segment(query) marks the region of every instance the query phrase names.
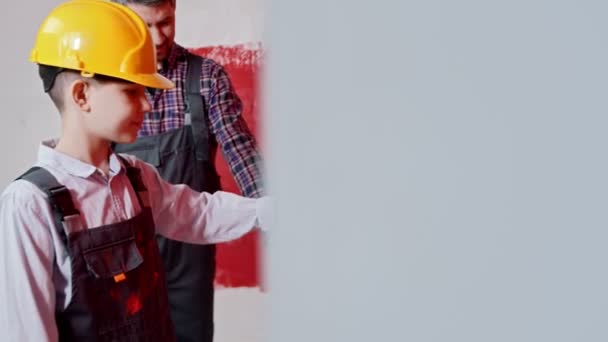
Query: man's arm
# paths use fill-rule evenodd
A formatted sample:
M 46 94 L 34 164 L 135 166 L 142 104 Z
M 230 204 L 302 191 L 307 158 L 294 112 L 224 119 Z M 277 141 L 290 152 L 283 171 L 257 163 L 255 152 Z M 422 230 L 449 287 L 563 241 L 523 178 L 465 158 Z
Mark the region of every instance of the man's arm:
M 27 181 L 18 181 L 11 184 L 0 198 L 0 300 L 2 304 L 0 316 L 0 330 L 5 341 L 48 341 L 53 342 L 59 340 L 55 319 L 55 290 L 52 276 L 54 261 L 53 243 L 48 222 L 42 212 L 44 207 L 48 208 L 45 196 Z
M 247 197 L 260 197 L 264 193 L 260 168 L 261 157 L 254 137 L 242 116 L 242 103 L 234 89 L 228 75 L 222 66 L 208 59 L 207 62 L 212 63 L 211 74 L 205 77 L 211 77 L 208 104 L 208 112 L 210 124 L 210 130 L 215 136 L 225 159 L 243 195 Z

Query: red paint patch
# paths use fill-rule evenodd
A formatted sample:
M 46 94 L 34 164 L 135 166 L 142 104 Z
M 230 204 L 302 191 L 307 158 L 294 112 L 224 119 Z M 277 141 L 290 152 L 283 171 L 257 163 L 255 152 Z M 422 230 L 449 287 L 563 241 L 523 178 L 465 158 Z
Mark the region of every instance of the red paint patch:
M 238 45 L 227 47 L 223 46 L 205 47 L 192 49 L 191 52 L 210 58 L 224 66 L 231 79 L 233 86 L 243 103 L 243 116 L 249 127 L 256 137 L 259 137 L 259 88 L 258 84 L 262 53 L 260 46 L 253 46 Z M 215 281 L 217 287 L 256 287 L 261 285 L 258 242 L 259 238 L 258 233 L 253 232 L 235 241 L 218 245 L 217 252 L 217 271 Z M 223 157 L 219 152 L 215 162 L 221 178 L 223 190 L 236 193 L 240 192 Z

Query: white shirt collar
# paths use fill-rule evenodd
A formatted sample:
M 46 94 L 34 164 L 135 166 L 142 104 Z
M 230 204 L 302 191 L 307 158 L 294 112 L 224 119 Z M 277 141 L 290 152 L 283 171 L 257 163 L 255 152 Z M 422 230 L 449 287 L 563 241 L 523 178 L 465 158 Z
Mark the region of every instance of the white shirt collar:
M 103 174 L 103 172 L 92 165 L 84 162 L 61 152 L 57 151 L 55 148 L 57 141 L 56 139 L 49 139 L 42 142 L 39 147 L 38 154 L 38 162 L 42 164 L 47 164 L 64 169 L 68 173 L 75 176 L 83 178 L 88 178 L 96 172 Z M 123 167 L 119 159 L 115 153 L 111 153 L 109 159 L 109 164 L 110 176 L 118 174 L 123 168 Z

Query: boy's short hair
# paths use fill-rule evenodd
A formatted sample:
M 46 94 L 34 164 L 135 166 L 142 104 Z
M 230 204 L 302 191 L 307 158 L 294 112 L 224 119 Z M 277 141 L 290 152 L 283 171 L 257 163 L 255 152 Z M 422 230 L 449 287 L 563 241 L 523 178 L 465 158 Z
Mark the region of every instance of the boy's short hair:
M 61 111 L 64 109 L 63 95 L 62 93 L 67 82 L 57 82 L 57 78 L 62 78 L 70 77 L 67 75 L 73 75 L 66 81 L 70 81 L 79 78 L 85 78 L 81 75 L 81 71 L 64 68 L 53 66 L 38 64 L 39 74 L 43 84 L 44 91 L 49 94 L 50 98 L 58 110 Z M 129 81 L 105 75 L 95 74 L 94 76 L 86 79 L 99 83 L 113 82 L 130 83 Z
M 58 67 L 40 64 L 39 65 L 39 75 L 43 83 L 43 89 L 47 94 L 52 89 L 56 79 L 58 75 L 62 72 L 66 70 L 65 68 Z
M 63 93 L 65 85 L 62 78 L 68 77 L 67 73 L 77 75 L 77 71 L 59 67 L 40 64 L 38 64 L 39 75 L 42 81 L 44 92 L 48 94 L 56 108 L 61 112 L 64 108 L 64 100 Z M 60 81 L 56 80 L 60 79 Z

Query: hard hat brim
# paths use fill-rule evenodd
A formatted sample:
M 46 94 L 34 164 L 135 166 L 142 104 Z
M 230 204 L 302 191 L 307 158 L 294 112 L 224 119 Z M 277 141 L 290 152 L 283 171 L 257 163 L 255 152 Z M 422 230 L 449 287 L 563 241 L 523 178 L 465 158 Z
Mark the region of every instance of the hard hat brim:
M 175 87 L 174 83 L 165 77 L 157 73 L 153 74 L 140 74 L 130 75 L 127 77 L 120 77 L 125 79 L 134 83 L 142 85 L 150 88 L 163 89 L 170 89 Z

